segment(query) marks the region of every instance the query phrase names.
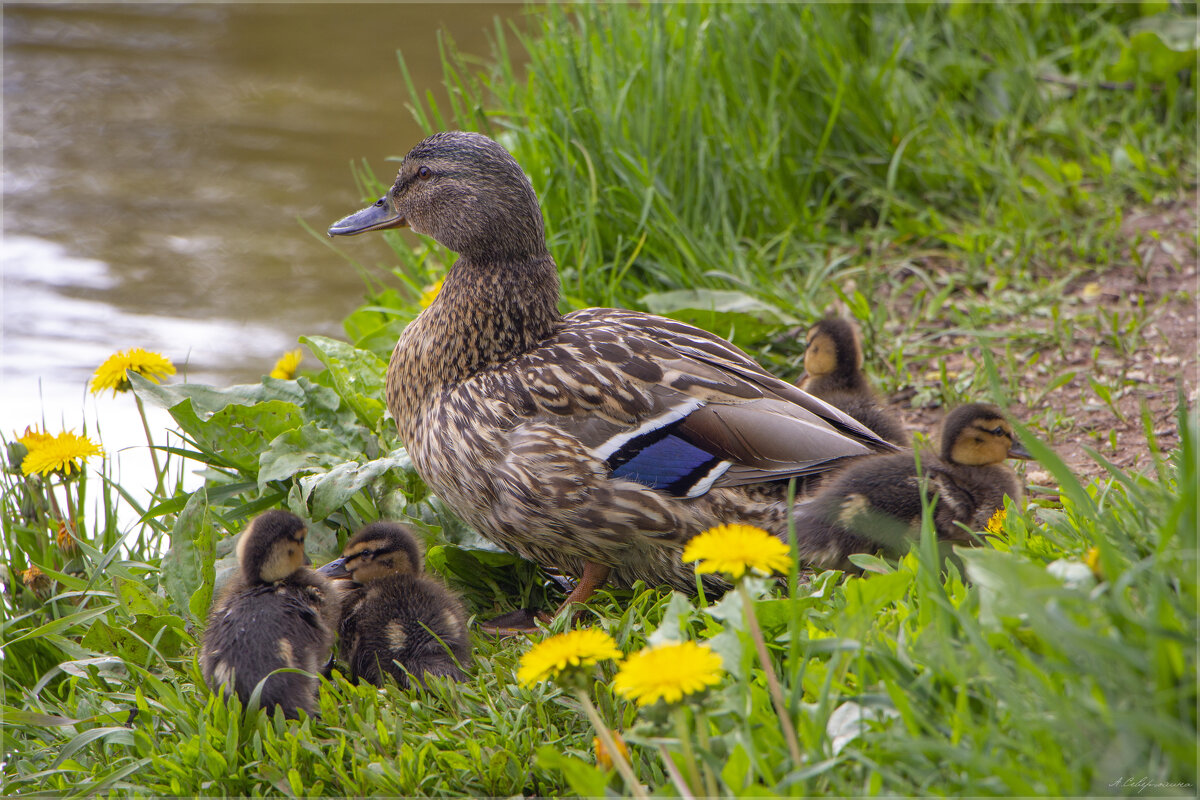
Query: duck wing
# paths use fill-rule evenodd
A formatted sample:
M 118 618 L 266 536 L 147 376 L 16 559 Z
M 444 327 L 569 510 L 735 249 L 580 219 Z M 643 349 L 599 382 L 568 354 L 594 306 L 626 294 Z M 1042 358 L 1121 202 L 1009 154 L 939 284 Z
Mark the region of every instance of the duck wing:
M 512 365 L 538 417 L 571 435 L 595 458 L 605 462 L 613 477 L 630 479 L 674 496 L 697 497 L 713 488 L 779 480 L 824 472 L 846 458 L 895 448 L 849 416 L 766 372 L 741 350 L 711 334 L 673 320 L 635 312 L 610 309 L 589 309 L 567 315 L 556 334 Z

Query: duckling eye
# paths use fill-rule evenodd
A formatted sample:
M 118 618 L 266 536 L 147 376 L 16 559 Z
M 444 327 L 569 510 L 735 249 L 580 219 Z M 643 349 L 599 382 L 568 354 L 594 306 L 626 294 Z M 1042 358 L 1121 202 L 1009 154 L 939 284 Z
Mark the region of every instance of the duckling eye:
M 998 426 L 991 431 L 992 435 L 1001 436 L 1006 436 L 1008 431 L 1005 431 L 1003 427 Z
M 421 166 L 417 171 L 417 176 L 422 179 L 426 180 L 432 177 L 432 171 L 429 167 L 425 166 Z

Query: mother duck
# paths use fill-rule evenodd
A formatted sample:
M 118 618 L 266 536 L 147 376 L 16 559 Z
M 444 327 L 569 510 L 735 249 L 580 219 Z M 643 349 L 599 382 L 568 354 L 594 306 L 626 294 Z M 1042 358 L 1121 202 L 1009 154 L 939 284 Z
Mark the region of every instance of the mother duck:
M 435 301 L 404 329 L 391 356 L 386 385 L 387 404 L 418 473 L 435 493 L 481 534 L 507 550 L 580 579 L 564 605 L 585 600 L 607 580 L 626 587 L 638 580 L 695 593 L 694 570 L 679 559 L 684 542 L 715 524 L 751 523 L 785 537 L 788 518 L 783 488 L 789 478 L 818 475 L 848 458 L 896 448 L 836 408 L 767 373 L 742 351 L 713 334 L 673 320 L 634 311 L 594 308 L 560 315 L 558 267 L 546 247 L 542 212 L 528 177 L 504 147 L 480 133 L 440 132 L 420 142 L 403 159 L 393 188 L 376 203 L 335 223 L 327 233 L 338 236 L 407 226 L 460 254 Z M 705 591 L 723 588 L 714 580 Z

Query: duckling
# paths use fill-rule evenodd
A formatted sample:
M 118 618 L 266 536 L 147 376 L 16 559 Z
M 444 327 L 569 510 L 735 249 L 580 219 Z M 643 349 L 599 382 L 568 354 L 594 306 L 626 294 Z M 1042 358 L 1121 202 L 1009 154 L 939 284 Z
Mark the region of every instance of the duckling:
M 307 531 L 304 521 L 287 511 L 270 510 L 253 519 L 238 543 L 239 573 L 233 577 L 211 609 L 201 643 L 200 665 L 206 682 L 214 691 L 233 692 L 246 704 L 259 681 L 278 668 L 294 667 L 312 674 L 285 673 L 268 677 L 261 695 L 261 706 L 268 709 L 278 705 L 289 719 L 297 717 L 299 709 L 315 714 L 319 672 L 329 659 L 337 626 L 338 602 L 328 579 L 307 568 L 304 544 Z
M 805 355 L 805 375 L 798 384 L 800 388 L 828 402 L 857 420 L 885 439 L 897 445 L 906 446 L 910 445 L 910 437 L 899 419 L 880 403 L 879 399 L 872 390 L 862 369 L 864 358 L 858 330 L 852 322 L 841 317 L 829 316 L 819 321 L 808 331 Z
M 773 376 L 727 340 L 678 321 L 635 311 L 595 308 L 559 313 L 560 283 L 556 262 L 547 248 L 542 212 L 532 185 L 516 160 L 498 143 L 479 133 L 449 130 L 422 140 L 403 158 L 395 184 L 376 203 L 333 224 L 327 233 L 338 237 L 402 227 L 430 236 L 459 255 L 434 302 L 405 327 L 390 358 L 385 399 L 415 468 L 428 486 L 472 528 L 508 551 L 580 579 L 562 607 L 585 600 L 607 581 L 626 587 L 639 580 L 695 593 L 696 573 L 679 557 L 688 539 L 721 523 L 747 522 L 786 536 L 788 507 L 782 490 L 790 479 L 823 473 L 858 455 L 898 449 L 838 409 Z M 717 576 L 704 575 L 705 586 L 717 591 L 724 585 Z
M 903 553 L 919 527 L 922 515 L 920 487 L 914 455 L 908 452 L 859 458 L 827 482 L 815 497 L 798 504 L 795 517 L 800 555 L 806 561 L 822 568 L 850 569 L 849 554 L 882 551 L 893 558 Z M 1017 474 L 1004 462 L 1006 458 L 1029 459 L 1031 454 L 1018 442 L 1002 411 L 994 405 L 974 403 L 955 408 L 944 420 L 939 453 L 921 452 L 921 475 L 927 479 L 927 492 L 937 498 L 932 517 L 939 540 L 958 543 L 972 543 L 974 538 L 957 523 L 975 531 L 983 530 L 995 512 L 1003 508 L 1005 495 L 1020 503 L 1024 491 Z
M 460 666 L 470 664 L 471 651 L 467 628 L 468 616 L 460 599 L 437 581 L 422 574 L 422 560 L 415 538 L 407 526 L 384 520 L 367 525 L 347 542 L 341 558 L 319 569 L 332 578 L 349 578 L 361 586 L 344 594 L 339 631 L 341 654 L 349 666 L 351 680 L 364 679 L 379 687 L 388 673 L 404 688 L 408 688 L 410 674 L 423 684 L 425 675 L 443 675 L 459 681 L 467 678 Z

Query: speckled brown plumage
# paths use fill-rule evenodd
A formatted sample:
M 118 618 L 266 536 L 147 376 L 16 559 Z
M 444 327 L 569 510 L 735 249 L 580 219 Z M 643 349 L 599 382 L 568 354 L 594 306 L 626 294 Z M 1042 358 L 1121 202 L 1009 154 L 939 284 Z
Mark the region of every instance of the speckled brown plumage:
M 912 452 L 868 457 L 854 462 L 828 481 L 816 496 L 798 505 L 796 517 L 802 558 L 824 568 L 850 568 L 849 554 L 879 552 L 892 556 L 902 554 L 918 533 L 922 515 L 920 481 Z M 983 531 L 992 515 L 1004 506 L 1005 495 L 1020 503 L 1024 492 L 1019 477 L 1005 462 L 1005 458 L 1028 458 L 999 407 L 986 404 L 968 404 L 955 409 L 944 420 L 940 450 L 920 453 L 920 474 L 925 477 L 927 495 L 937 498 L 932 517 L 939 540 L 969 545 L 976 541 L 961 525 L 973 531 Z
M 261 694 L 261 706 L 267 710 L 280 705 L 287 717 L 296 718 L 299 709 L 314 714 L 319 683 L 316 675 L 330 658 L 338 612 L 337 600 L 326 578 L 304 566 L 305 524 L 289 511 L 266 511 L 251 522 L 238 544 L 239 571 L 211 608 L 201 642 L 200 666 L 206 682 L 215 691 L 234 691 L 245 705 L 259 681 L 275 670 L 286 667 L 298 668 L 312 674 L 285 673 L 268 678 Z
M 409 687 L 411 675 L 423 684 L 426 675 L 437 675 L 463 681 L 467 677 L 462 668 L 471 664 L 471 649 L 467 627 L 468 615 L 460 599 L 435 579 L 421 573 L 421 557 L 414 537 L 405 525 L 384 521 L 367 525 L 348 541 L 334 573 L 344 569 L 358 586 L 344 593 L 339 627 L 340 655 L 349 667 L 351 680 L 363 679 L 379 687 L 388 674 L 402 687 Z
M 805 373 L 798 385 L 804 390 L 828 402 L 851 416 L 885 439 L 897 445 L 908 446 L 912 440 L 899 418 L 884 406 L 870 386 L 862 367 L 864 359 L 858 331 L 852 322 L 841 317 L 831 316 L 820 320 L 808 330 L 805 356 Z
M 473 528 L 510 551 L 577 576 L 590 570 L 589 586 L 606 578 L 624 586 L 638 580 L 695 591 L 693 570 L 679 560 L 684 541 L 713 525 L 732 522 L 755 523 L 781 534 L 786 528 L 785 511 L 774 483 L 825 472 L 846 459 L 891 447 L 850 417 L 761 369 L 750 357 L 719 337 L 677 321 L 632 311 L 592 308 L 560 316 L 558 268 L 546 249 L 540 209 L 527 177 L 505 149 L 480 134 L 453 132 L 433 135 L 410 150 L 389 193 L 373 206 L 334 224 L 331 236 L 407 225 L 460 253 L 436 300 L 404 330 L 393 353 L 387 379 L 387 401 L 415 467 L 430 487 Z

